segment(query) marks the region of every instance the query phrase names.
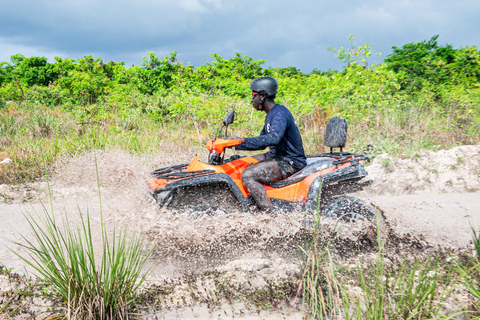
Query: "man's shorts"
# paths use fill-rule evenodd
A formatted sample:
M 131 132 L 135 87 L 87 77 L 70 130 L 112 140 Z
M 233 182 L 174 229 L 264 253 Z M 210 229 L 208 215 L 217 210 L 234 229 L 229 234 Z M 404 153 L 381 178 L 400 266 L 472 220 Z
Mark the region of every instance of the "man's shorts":
M 282 180 L 287 178 L 297 172 L 303 169 L 296 164 L 290 158 L 281 156 L 277 156 L 271 153 L 267 152 L 268 153 L 264 153 L 264 158 L 259 162 L 275 161 L 277 162 L 280 168 L 281 173 L 282 177 Z

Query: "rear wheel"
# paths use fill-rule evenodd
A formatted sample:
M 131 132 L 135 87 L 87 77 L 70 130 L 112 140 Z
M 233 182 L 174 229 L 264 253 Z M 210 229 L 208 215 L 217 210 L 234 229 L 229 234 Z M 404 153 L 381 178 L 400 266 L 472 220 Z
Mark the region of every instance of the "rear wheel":
M 351 196 L 341 196 L 330 199 L 323 208 L 322 212 L 322 216 L 326 218 L 334 219 L 334 229 L 337 236 L 343 240 L 349 240 L 361 245 L 368 244 L 375 247 L 379 244 L 379 238 L 384 244 L 388 239 L 388 226 L 384 219 L 383 214 L 379 208 L 369 204 L 362 200 Z
M 373 230 L 378 230 L 374 233 L 380 232 L 383 238 L 387 229 L 387 224 L 386 224 L 381 210 L 371 205 L 360 199 L 349 196 L 338 196 L 340 197 L 333 198 L 323 207 L 322 214 L 324 217 L 334 219 L 343 226 L 343 229 L 347 229 L 356 236 L 361 234 L 368 229 Z M 379 230 L 376 229 L 378 225 Z
M 362 220 L 367 220 L 372 222 L 376 222 L 376 211 L 374 207 L 368 204 L 362 200 L 354 197 L 346 196 L 343 196 L 334 198 L 326 204 L 322 211 L 324 217 L 336 219 L 340 221 L 349 222 L 353 223 Z

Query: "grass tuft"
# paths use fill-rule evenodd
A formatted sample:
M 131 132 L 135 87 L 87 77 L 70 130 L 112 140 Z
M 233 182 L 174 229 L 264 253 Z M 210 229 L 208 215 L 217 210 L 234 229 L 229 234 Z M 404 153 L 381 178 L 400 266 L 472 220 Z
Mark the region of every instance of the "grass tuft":
M 142 269 L 151 253 L 146 248 L 140 234 L 130 236 L 125 229 L 115 232 L 110 237 L 103 222 L 103 215 L 101 210 L 101 223 L 100 227 L 101 237 L 101 248 L 96 253 L 89 211 L 84 217 L 79 209 L 81 224 L 72 227 L 65 211 L 61 224 L 56 223 L 52 200 L 50 197 L 51 213 L 43 206 L 43 214 L 36 213 L 36 217 L 30 214 L 25 216 L 33 232 L 33 240 L 22 237 L 27 244 L 17 243 L 26 250 L 30 258 L 24 257 L 12 250 L 18 256 L 37 272 L 37 277 L 62 299 L 66 306 L 64 316 L 68 319 L 128 319 L 130 309 L 139 298 L 136 291 L 145 280 L 149 272 L 142 274 Z M 47 182 L 49 187 L 48 175 L 46 170 Z
M 473 227 L 472 230 L 474 249 L 476 256 L 472 257 L 467 257 L 463 259 L 456 261 L 456 269 L 460 276 L 460 283 L 467 289 L 469 293 L 470 307 L 469 314 L 475 317 L 480 318 L 480 234 L 478 234 Z
M 312 317 L 315 319 L 323 319 L 327 318 L 331 315 L 335 315 L 339 312 L 338 308 L 341 304 L 341 288 L 337 276 L 329 249 L 332 239 L 325 239 L 322 235 L 322 230 L 320 226 L 320 215 L 313 215 L 316 220 L 312 238 L 310 242 L 306 244 L 305 248 L 300 248 L 304 255 L 304 263 L 302 279 L 297 291 L 297 297 L 301 294 L 303 298 L 303 304 L 305 311 L 305 318 Z
M 50 214 L 44 209 L 45 214 L 41 216 L 37 214 L 35 218 L 31 215 L 26 216 L 29 224 L 34 233 L 34 242 L 24 237 L 26 244 L 19 244 L 27 250 L 30 260 L 14 252 L 38 273 L 38 277 L 54 292 L 62 299 L 66 306 L 65 316 L 69 319 L 127 319 L 129 310 L 137 298 L 136 291 L 144 281 L 148 273 L 141 275 L 141 270 L 149 256 L 145 251 L 143 242 L 139 235 L 129 239 L 126 231 L 115 232 L 109 239 L 104 228 L 100 262 L 96 259 L 90 219 L 88 212 L 85 218 L 81 215 L 81 226 L 74 228 L 69 227 L 69 222 L 66 213 L 62 225 L 58 225 Z

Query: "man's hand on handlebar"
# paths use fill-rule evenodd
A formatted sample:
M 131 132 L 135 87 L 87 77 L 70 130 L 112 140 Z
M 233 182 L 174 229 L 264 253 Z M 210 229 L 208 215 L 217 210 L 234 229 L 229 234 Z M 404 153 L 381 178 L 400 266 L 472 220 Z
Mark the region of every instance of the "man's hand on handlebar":
M 245 143 L 245 138 L 241 138 L 234 135 L 229 136 L 227 139 L 229 140 L 233 140 L 238 139 L 236 140 L 241 140 L 242 143 Z

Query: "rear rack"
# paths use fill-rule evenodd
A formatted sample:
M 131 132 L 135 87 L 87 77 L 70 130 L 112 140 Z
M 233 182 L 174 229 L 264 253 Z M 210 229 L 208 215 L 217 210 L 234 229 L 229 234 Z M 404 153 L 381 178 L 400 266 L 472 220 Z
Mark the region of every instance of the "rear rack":
M 159 169 L 152 172 L 151 175 L 157 178 L 162 179 L 171 180 L 175 180 L 194 177 L 207 174 L 213 173 L 216 171 L 212 169 L 192 171 L 183 171 L 188 167 L 188 163 Z
M 350 153 L 336 152 L 337 153 L 331 152 L 333 153 L 322 153 L 313 155 L 309 155 L 305 156 L 308 158 L 317 157 L 328 157 L 333 158 L 335 159 L 333 163 L 335 165 L 352 162 L 353 163 L 358 163 L 358 161 L 365 161 L 370 162 L 370 158 L 367 156 L 363 154 Z

